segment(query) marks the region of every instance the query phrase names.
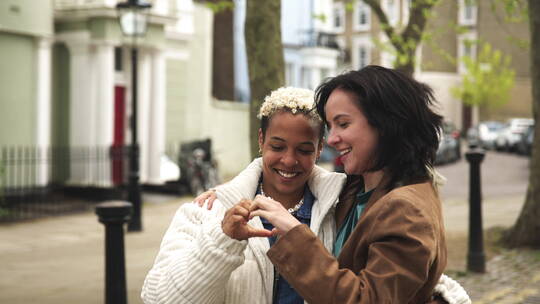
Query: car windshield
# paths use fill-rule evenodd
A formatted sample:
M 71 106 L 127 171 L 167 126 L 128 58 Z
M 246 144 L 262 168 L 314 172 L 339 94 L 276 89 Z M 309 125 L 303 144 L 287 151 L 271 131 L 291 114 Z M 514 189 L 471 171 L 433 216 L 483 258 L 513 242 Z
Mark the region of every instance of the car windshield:
M 486 125 L 490 131 L 497 131 L 503 128 L 505 126 L 501 123 L 496 122 L 492 122 L 490 123 L 486 123 Z

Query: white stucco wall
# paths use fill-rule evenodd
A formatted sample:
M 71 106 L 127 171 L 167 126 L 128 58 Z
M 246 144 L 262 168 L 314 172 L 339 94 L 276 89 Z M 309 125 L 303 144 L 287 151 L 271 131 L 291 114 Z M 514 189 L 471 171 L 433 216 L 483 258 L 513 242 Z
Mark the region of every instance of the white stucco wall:
M 444 116 L 444 118 L 450 120 L 455 123 L 456 126 L 462 126 L 462 102 L 451 95 L 451 88 L 459 84 L 460 79 L 458 75 L 453 73 L 427 72 L 422 72 L 414 75 L 416 79 L 431 86 L 434 91 L 435 97 L 439 105 L 438 113 Z M 472 121 L 476 121 L 474 117 Z
M 184 107 L 182 141 L 210 138 L 212 142 L 214 155 L 218 163 L 221 177 L 227 178 L 235 175 L 243 169 L 251 160 L 249 148 L 249 105 L 245 103 L 215 100 L 211 97 L 212 49 L 212 31 L 213 17 L 211 11 L 201 4 L 194 4 L 195 33 L 190 46 L 190 56 L 187 67 L 189 73 L 187 90 L 188 94 Z
M 243 103 L 224 101 L 212 100 L 211 105 L 207 113 L 205 128 L 204 132 L 212 139 L 214 154 L 218 162 L 220 175 L 224 179 L 230 178 L 238 173 L 248 165 L 251 160 L 249 141 L 249 104 Z

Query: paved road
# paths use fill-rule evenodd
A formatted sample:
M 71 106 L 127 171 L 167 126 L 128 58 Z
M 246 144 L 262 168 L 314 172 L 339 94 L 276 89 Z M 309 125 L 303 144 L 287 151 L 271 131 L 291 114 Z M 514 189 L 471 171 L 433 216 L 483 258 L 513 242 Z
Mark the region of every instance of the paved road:
M 0 303 L 34 303 L 47 304 L 70 303 L 86 304 L 103 303 L 104 265 L 103 227 L 92 212 L 0 226 Z M 126 235 L 126 262 L 129 303 L 141 303 L 139 295 L 144 277 L 152 264 L 161 239 L 175 211 L 181 203 L 190 200 L 190 197 L 180 198 L 146 196 L 143 221 L 144 233 L 130 233 Z M 492 153 L 487 155 L 483 168 L 485 203 L 485 213 L 484 222 L 488 225 L 500 222 L 504 225 L 511 225 L 520 210 L 527 179 L 526 159 L 509 155 Z M 448 178 L 448 183 L 442 190 L 445 207 L 445 215 L 450 241 L 455 237 L 463 244 L 462 234 L 467 230 L 467 164 L 463 161 L 455 164 L 438 167 L 441 173 Z M 456 245 L 448 250 L 459 250 Z
M 513 154 L 487 151 L 481 167 L 482 189 L 484 199 L 495 199 L 525 193 L 527 186 L 529 174 L 529 158 Z M 456 163 L 438 166 L 435 168 L 447 178 L 447 182 L 441 193 L 443 199 L 448 199 L 452 200 L 459 199 L 468 199 L 469 165 L 464 156 L 461 160 Z

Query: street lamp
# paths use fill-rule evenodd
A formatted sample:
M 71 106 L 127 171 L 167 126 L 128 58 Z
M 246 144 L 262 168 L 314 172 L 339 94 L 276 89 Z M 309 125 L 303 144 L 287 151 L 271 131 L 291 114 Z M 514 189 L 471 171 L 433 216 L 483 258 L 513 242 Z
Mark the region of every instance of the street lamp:
M 131 62 L 132 82 L 131 86 L 132 92 L 132 101 L 131 99 L 132 110 L 130 122 L 131 128 L 131 145 L 129 151 L 129 158 L 130 162 L 129 171 L 128 200 L 133 206 L 133 213 L 130 221 L 128 225 L 128 231 L 142 231 L 141 208 L 142 210 L 141 193 L 139 182 L 139 147 L 137 139 L 137 59 L 138 57 L 137 38 L 145 35 L 147 28 L 147 22 L 148 12 L 152 5 L 142 0 L 129 0 L 117 4 L 119 21 L 123 34 L 131 39 Z

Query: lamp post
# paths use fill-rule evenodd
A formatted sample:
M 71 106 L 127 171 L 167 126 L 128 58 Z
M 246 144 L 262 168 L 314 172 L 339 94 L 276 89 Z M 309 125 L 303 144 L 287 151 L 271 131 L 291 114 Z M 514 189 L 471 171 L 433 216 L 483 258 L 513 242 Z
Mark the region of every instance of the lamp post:
M 128 231 L 142 231 L 141 209 L 142 211 L 141 192 L 139 182 L 139 147 L 137 137 L 137 75 L 138 77 L 137 63 L 138 57 L 137 38 L 145 35 L 147 28 L 147 21 L 148 11 L 152 5 L 142 0 L 129 0 L 125 2 L 118 3 L 116 7 L 118 11 L 119 21 L 123 34 L 131 39 L 131 71 L 132 75 L 131 80 L 132 99 L 131 101 L 132 111 L 130 120 L 131 132 L 131 144 L 129 150 L 129 159 L 130 163 L 129 168 L 128 201 L 132 203 L 133 207 L 133 213 L 130 221 L 128 225 Z

